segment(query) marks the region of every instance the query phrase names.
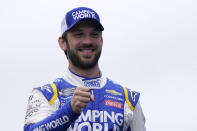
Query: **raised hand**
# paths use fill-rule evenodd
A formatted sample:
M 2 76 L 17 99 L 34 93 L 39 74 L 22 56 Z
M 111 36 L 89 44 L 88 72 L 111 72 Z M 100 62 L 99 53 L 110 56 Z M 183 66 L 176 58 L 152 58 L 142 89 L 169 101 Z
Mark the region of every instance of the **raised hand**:
M 94 102 L 94 97 L 90 92 L 91 89 L 87 87 L 77 87 L 72 97 L 71 102 L 71 107 L 73 111 L 73 112 L 77 113 L 81 113 L 82 108 L 86 107 L 87 105 L 90 101 Z

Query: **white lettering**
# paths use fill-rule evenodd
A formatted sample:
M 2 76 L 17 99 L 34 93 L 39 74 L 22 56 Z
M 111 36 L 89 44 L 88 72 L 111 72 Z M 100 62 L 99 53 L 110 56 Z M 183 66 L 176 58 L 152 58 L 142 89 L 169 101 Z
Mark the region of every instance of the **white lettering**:
M 77 122 L 81 122 L 83 120 L 83 121 L 87 121 L 88 120 L 88 121 L 92 121 L 92 119 L 91 119 L 92 117 L 91 117 L 91 110 L 88 110 L 84 116 L 84 113 L 82 112 L 80 116 L 78 119 Z M 89 119 L 89 120 L 88 119 Z
M 44 130 L 43 129 L 43 125 L 42 125 L 39 127 L 32 130 L 35 131 L 46 131 Z
M 54 129 L 55 127 L 56 129 L 57 125 L 56 121 L 52 121 L 51 124 Z
M 104 112 L 104 122 L 107 122 L 108 121 L 107 117 L 108 118 L 114 123 L 115 123 L 114 116 L 114 112 L 112 111 L 111 113 L 113 114 L 111 115 L 107 113 L 109 112 L 105 111 Z
M 50 130 L 54 128 L 58 128 L 57 127 L 62 125 L 68 122 L 69 121 L 69 117 L 67 116 L 62 116 L 62 117 L 57 119 L 45 124 L 38 127 L 33 130 L 34 131 L 45 131 L 45 129 Z
M 87 10 L 82 10 L 78 11 L 72 12 L 73 19 L 76 20 L 80 18 L 92 18 L 96 19 L 96 17 L 95 12 L 94 12 Z
M 77 131 L 77 128 L 79 123 L 76 123 L 75 121 L 74 128 L 72 128 L 71 124 L 67 130 L 70 131 Z
M 69 117 L 65 115 L 65 116 L 62 117 L 64 121 L 62 123 L 64 124 L 68 122 L 69 122 Z M 61 119 L 61 118 L 60 117 L 60 119 Z
M 93 131 L 102 131 L 102 125 L 98 123 L 93 123 Z
M 41 127 L 42 131 L 45 131 L 44 125 L 41 125 Z
M 103 111 L 100 111 L 100 122 L 103 122 Z
M 108 123 L 104 123 L 104 131 L 108 131 Z
M 117 113 L 113 112 L 113 111 L 108 113 L 107 111 L 90 110 L 89 110 L 88 109 L 86 113 L 84 113 L 82 112 L 80 116 L 75 122 L 84 122 L 88 121 L 92 122 L 96 122 L 96 119 L 101 120 L 98 122 L 103 122 L 101 123 L 111 121 L 112 123 L 116 123 L 121 126 L 123 123 L 123 114 L 121 113 Z M 60 123 L 59 121 L 60 125 L 62 124 L 61 119 L 59 119 Z M 67 122 L 66 120 L 65 124 Z
M 84 122 L 82 123 L 78 126 L 78 131 L 82 131 L 81 130 L 83 126 L 87 126 L 87 128 L 88 130 L 86 131 L 91 131 L 91 126 L 89 122 Z
M 86 129 L 84 130 L 91 131 L 102 131 L 100 130 L 106 131 L 111 130 L 116 131 L 120 131 L 121 127 L 123 124 L 123 114 L 121 113 L 116 113 L 113 111 L 109 112 L 105 111 L 93 110 L 87 110 L 87 112 L 86 113 L 82 112 L 79 118 L 75 121 L 74 125 L 70 126 L 68 129 L 68 131 L 80 131 Z M 45 126 L 46 128 L 46 130 L 50 130 L 54 128 L 62 125 L 66 121 L 70 119 L 64 119 L 65 118 L 63 117 L 46 124 Z M 109 125 L 109 123 L 113 124 L 113 126 Z M 43 131 L 42 129 L 39 131 Z M 65 117 L 66 118 L 67 118 L 67 116 Z M 112 128 L 114 129 L 111 129 Z
M 48 124 L 45 124 L 46 129 L 49 130 L 52 128 L 50 123 L 46 123 Z
M 118 127 L 116 124 L 115 125 L 114 123 L 113 130 L 114 131 L 120 131 L 119 125 Z
M 92 113 L 92 122 L 95 122 L 96 121 L 96 117 L 97 119 L 100 115 L 100 114 L 98 110 L 93 110 Z
M 123 114 L 119 113 L 118 112 L 115 116 L 115 120 L 118 125 L 121 126 L 122 126 L 123 122 L 123 119 L 122 119 L 118 119 L 118 117 L 122 117 L 123 118 Z
M 115 99 L 116 100 L 123 101 L 123 99 L 118 97 L 110 96 L 108 95 L 104 95 L 105 98 Z
M 109 123 L 103 123 L 103 125 L 100 123 L 95 123 L 85 122 L 81 122 L 83 123 L 78 124 L 80 123 L 75 123 L 74 128 L 71 127 L 71 126 L 66 130 L 71 131 L 80 131 L 84 130 L 89 131 L 103 131 L 101 130 L 106 131 L 108 131 L 113 129 L 113 131 L 120 131 L 120 127 L 118 125 L 114 124 L 113 123 L 112 129 L 110 128 L 109 130 Z
M 58 125 L 62 125 L 62 124 L 59 119 L 56 120 L 57 124 Z

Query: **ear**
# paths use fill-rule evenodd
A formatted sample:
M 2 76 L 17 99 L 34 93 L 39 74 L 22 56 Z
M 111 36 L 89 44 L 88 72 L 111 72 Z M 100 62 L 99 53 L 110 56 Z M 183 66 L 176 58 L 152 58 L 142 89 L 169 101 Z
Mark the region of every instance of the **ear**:
M 66 43 L 61 36 L 60 38 L 59 36 L 58 41 L 59 45 L 62 50 L 65 51 L 67 50 Z
M 103 37 L 101 37 L 101 40 L 103 46 Z

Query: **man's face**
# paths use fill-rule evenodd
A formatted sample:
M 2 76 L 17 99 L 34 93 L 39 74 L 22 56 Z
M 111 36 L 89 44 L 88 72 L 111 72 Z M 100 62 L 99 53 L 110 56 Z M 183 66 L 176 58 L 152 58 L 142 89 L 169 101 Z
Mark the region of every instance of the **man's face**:
M 71 30 L 67 32 L 67 44 L 66 42 L 67 48 L 67 54 L 69 62 L 70 62 L 75 66 L 82 69 L 88 69 L 93 67 L 96 65 L 97 65 L 99 58 L 101 54 L 103 40 L 102 39 L 102 32 L 97 29 L 95 23 L 93 23 L 89 21 L 82 21 L 71 29 Z

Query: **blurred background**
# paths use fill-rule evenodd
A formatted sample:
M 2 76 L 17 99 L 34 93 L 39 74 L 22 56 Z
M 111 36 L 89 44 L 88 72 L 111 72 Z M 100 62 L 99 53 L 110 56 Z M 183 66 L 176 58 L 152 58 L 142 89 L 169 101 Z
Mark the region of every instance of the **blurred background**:
M 105 29 L 103 33 L 104 43 L 102 55 L 99 62 L 102 72 L 111 79 L 131 89 L 141 93 L 140 101 L 146 118 L 146 123 L 147 131 L 197 131 L 196 123 L 197 119 L 197 105 L 195 101 L 197 100 L 197 18 L 197 0 L 103 0 L 60 0 L 56 1 L 50 0 L 7 0 L 1 1 L 0 8 L 0 88 L 1 93 L 0 98 L 1 99 L 0 120 L 1 124 L 0 131 L 19 131 L 23 130 L 24 119 L 28 96 L 33 88 L 50 82 L 63 75 L 67 67 L 67 60 L 64 54 L 59 48 L 57 40 L 60 35 L 60 25 L 64 15 L 70 9 L 81 6 L 86 6 L 92 8 L 98 12 Z

